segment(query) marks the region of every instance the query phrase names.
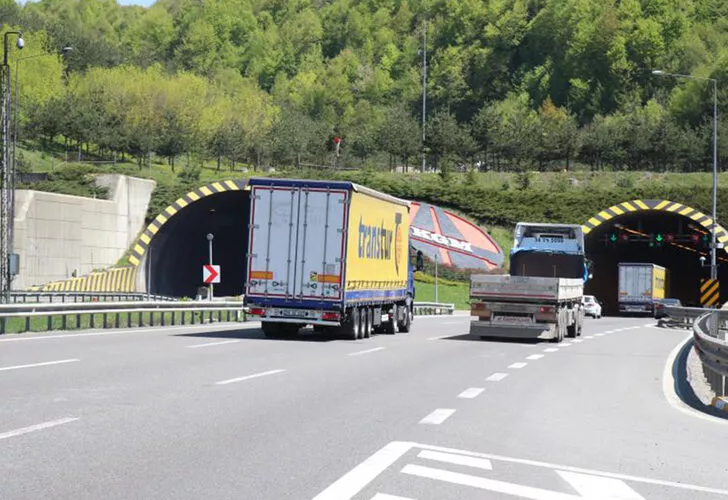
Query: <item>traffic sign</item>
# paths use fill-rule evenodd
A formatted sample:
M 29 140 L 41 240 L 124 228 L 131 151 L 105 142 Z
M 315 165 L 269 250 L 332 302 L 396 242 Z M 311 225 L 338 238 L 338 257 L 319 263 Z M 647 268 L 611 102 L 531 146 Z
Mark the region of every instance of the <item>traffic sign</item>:
M 220 283 L 220 276 L 221 270 L 219 265 L 204 264 L 203 267 L 203 282 L 206 284 L 211 284 Z
M 714 307 L 719 306 L 720 298 L 720 288 L 718 280 L 710 279 L 702 279 L 700 289 L 701 305 L 704 307 Z

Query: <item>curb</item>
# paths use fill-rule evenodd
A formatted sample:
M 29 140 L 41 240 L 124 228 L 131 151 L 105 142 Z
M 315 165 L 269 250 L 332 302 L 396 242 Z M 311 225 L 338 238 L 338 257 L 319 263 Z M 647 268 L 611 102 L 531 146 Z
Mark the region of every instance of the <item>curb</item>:
M 717 396 L 713 398 L 711 405 L 717 409 L 728 413 L 728 397 L 725 396 L 721 397 Z

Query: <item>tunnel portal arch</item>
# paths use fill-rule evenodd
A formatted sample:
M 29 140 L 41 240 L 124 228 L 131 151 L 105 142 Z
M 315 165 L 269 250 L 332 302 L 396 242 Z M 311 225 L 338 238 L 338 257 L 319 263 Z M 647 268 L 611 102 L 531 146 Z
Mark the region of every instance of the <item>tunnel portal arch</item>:
M 222 266 L 222 283 L 214 288 L 216 296 L 234 296 L 242 293 L 245 254 L 247 246 L 248 202 L 249 196 L 248 179 L 219 181 L 202 186 L 189 192 L 164 209 L 142 232 L 132 246 L 128 262 L 139 269 L 137 273 L 137 290 L 146 290 L 149 282 L 149 293 L 177 297 L 194 296 L 202 280 L 202 265 L 208 262 L 208 248 L 205 234 L 210 233 L 215 234 L 213 262 Z
M 583 224 L 587 256 L 593 263 L 593 278 L 587 283 L 585 292 L 596 296 L 605 303 L 606 312 L 613 313 L 617 310 L 618 283 L 617 272 L 619 262 L 636 262 L 653 263 L 666 267 L 670 275 L 669 279 L 668 296 L 680 299 L 686 305 L 699 305 L 698 291 L 700 279 L 709 277 L 709 270 L 701 265 L 698 259 L 700 255 L 709 256 L 709 249 L 695 247 L 678 239 L 655 247 L 644 244 L 647 234 L 662 233 L 684 235 L 691 231 L 709 235 L 713 230 L 719 243 L 728 244 L 728 231 L 709 216 L 699 210 L 684 204 L 667 200 L 654 200 L 637 199 L 616 204 L 599 212 Z M 615 225 L 634 235 L 635 244 L 610 244 L 606 235 Z M 728 282 L 728 257 L 725 248 L 718 253 L 719 277 L 721 284 L 721 297 L 724 302 L 728 288 L 723 284 Z

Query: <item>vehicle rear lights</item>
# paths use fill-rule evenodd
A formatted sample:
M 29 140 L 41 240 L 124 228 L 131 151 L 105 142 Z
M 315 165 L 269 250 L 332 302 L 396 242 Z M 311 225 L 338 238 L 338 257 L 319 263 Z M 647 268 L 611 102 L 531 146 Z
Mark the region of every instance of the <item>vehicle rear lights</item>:
M 322 315 L 322 320 L 327 321 L 339 321 L 341 316 L 339 312 L 324 312 Z
M 551 306 L 541 306 L 539 310 L 540 313 L 551 313 L 555 312 L 555 308 Z
M 257 316 L 261 316 L 265 315 L 265 309 L 261 308 L 251 308 L 250 310 L 250 314 L 253 315 Z
M 484 310 L 486 307 L 484 303 L 480 302 L 474 302 L 473 304 L 472 302 L 471 309 L 474 311 Z

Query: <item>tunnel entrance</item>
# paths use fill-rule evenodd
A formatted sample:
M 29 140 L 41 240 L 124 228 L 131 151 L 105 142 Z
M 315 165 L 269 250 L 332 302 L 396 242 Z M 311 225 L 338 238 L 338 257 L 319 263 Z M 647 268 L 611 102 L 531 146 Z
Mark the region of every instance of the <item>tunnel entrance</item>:
M 249 213 L 249 190 L 236 190 L 215 193 L 190 203 L 163 223 L 148 245 L 144 268 L 149 274 L 150 293 L 174 297 L 194 297 L 202 283 L 202 266 L 209 262 L 207 233 L 213 234 L 213 263 L 221 266 L 221 283 L 214 285 L 215 297 L 242 295 L 244 287 Z
M 655 209 L 629 211 L 617 209 L 622 213 L 601 212 L 600 220 L 593 218 L 585 227 L 587 256 L 592 262 L 592 279 L 587 282 L 585 293 L 595 296 L 604 303 L 604 314 L 618 314 L 618 263 L 642 263 L 655 264 L 665 267 L 667 271 L 666 297 L 680 299 L 683 305 L 700 307 L 699 287 L 701 278 L 708 278 L 711 270 L 700 262 L 700 256 L 706 257 L 705 264 L 710 264 L 710 233 L 701 221 L 704 215 L 687 207 L 670 211 Z M 726 290 L 725 284 L 728 279 L 728 259 L 724 250 L 718 249 L 718 276 L 721 283 L 721 300 L 725 302 Z M 718 226 L 716 236 L 724 239 L 724 230 Z M 644 202 L 653 204 L 658 202 Z

